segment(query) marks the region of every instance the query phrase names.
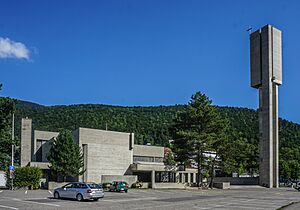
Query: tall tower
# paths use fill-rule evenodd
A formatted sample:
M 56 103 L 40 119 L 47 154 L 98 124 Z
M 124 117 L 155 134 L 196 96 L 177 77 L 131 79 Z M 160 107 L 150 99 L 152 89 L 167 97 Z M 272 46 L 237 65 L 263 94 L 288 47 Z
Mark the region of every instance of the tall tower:
M 278 86 L 282 84 L 282 50 L 281 31 L 270 25 L 267 25 L 262 28 L 250 34 L 250 58 L 251 80 L 251 87 L 259 89 L 259 135 L 260 139 L 259 180 L 260 185 L 270 188 L 274 187 L 277 188 L 279 184 L 279 175 L 278 135 Z
M 28 166 L 32 159 L 32 120 L 27 118 L 22 118 L 21 125 L 21 147 L 20 162 L 21 166 Z

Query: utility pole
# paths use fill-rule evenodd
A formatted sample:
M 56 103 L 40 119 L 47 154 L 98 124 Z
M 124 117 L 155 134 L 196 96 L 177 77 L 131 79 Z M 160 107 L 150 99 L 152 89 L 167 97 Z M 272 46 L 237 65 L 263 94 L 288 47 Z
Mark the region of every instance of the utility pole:
M 14 165 L 14 112 L 12 115 L 12 154 L 11 154 L 12 156 L 11 161 L 11 165 L 13 169 Z M 10 169 L 11 181 L 11 187 L 13 191 L 13 178 L 11 170 Z

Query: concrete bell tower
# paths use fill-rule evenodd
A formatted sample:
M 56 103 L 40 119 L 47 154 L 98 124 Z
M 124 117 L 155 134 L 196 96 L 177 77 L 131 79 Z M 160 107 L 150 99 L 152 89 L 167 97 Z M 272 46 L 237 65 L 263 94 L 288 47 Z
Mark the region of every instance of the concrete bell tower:
M 279 167 L 278 142 L 279 138 L 278 133 L 278 86 L 282 84 L 282 44 L 281 31 L 270 25 L 267 25 L 262 28 L 250 34 L 250 58 L 251 80 L 251 87 L 259 89 L 259 135 L 260 139 L 259 180 L 260 185 L 270 188 L 279 186 Z

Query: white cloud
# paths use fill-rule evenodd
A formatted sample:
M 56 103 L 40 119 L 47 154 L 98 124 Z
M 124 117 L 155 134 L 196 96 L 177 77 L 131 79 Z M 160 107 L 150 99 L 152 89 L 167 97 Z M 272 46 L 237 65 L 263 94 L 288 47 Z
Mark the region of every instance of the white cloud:
M 20 42 L 17 42 L 13 41 L 8 38 L 4 38 L 0 37 L 0 58 L 11 58 L 24 59 L 29 60 L 30 56 L 30 52 L 24 44 Z

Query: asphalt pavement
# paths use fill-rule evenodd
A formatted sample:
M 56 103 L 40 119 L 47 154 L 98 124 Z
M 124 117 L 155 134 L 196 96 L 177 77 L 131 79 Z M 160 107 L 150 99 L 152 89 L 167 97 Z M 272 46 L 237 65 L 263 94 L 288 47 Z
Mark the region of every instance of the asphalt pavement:
M 300 202 L 300 193 L 292 188 L 266 189 L 258 186 L 254 187 L 247 186 L 237 187 L 233 187 L 228 190 L 217 190 L 219 189 L 207 190 L 190 189 L 182 190 L 156 190 L 148 189 L 142 190 L 134 189 L 130 189 L 128 193 L 106 192 L 104 198 L 97 201 L 87 201 L 79 202 L 74 200 L 60 199 L 53 199 L 52 191 L 44 190 L 15 190 L 17 191 L 4 190 L 0 191 L 0 209 L 74 209 L 119 209 L 170 209 L 174 210 L 179 209 L 259 209 L 263 210 L 270 209 L 277 209 L 286 205 L 287 207 L 283 209 L 292 209 L 293 205 L 287 206 L 294 202 Z M 295 209 L 300 209 L 300 205 Z

